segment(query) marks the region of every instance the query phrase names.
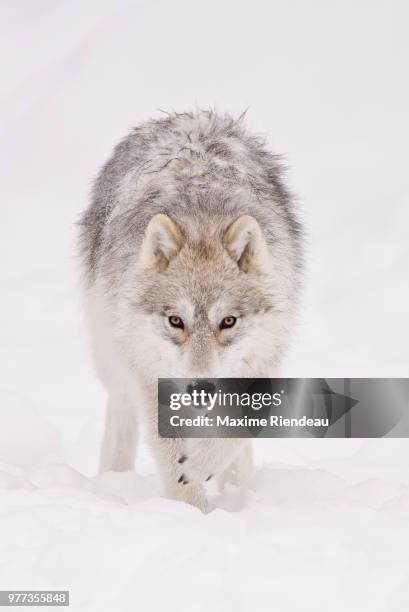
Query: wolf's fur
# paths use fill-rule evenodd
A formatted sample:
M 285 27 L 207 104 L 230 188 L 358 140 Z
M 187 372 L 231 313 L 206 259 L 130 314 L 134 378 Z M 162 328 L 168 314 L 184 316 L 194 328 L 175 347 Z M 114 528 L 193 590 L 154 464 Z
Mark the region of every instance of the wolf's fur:
M 81 221 L 81 248 L 85 273 L 86 307 L 97 371 L 109 394 L 100 469 L 127 470 L 134 468 L 138 413 L 145 422 L 150 443 L 164 480 L 168 495 L 208 509 L 202 482 L 211 475 L 239 482 L 251 470 L 250 449 L 242 440 L 172 440 L 157 438 L 157 377 L 266 377 L 275 376 L 288 338 L 298 293 L 300 261 L 300 227 L 294 216 L 289 195 L 282 182 L 280 164 L 259 139 L 247 133 L 242 120 L 210 112 L 170 115 L 135 128 L 117 147 L 95 182 L 92 201 Z M 226 316 L 238 317 L 233 329 L 220 329 L 220 322 Z M 170 327 L 168 316 L 181 316 L 185 326 L 183 330 Z

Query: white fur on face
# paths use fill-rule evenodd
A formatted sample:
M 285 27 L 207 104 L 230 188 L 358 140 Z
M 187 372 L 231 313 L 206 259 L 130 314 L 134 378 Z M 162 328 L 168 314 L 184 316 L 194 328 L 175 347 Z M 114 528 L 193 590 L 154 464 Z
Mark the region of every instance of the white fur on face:
M 154 377 L 184 378 L 195 377 L 249 377 L 266 376 L 277 365 L 270 357 L 279 349 L 285 322 L 282 316 L 275 313 L 259 314 L 247 316 L 236 323 L 237 327 L 221 332 L 233 336 L 232 342 L 225 346 L 217 342 L 210 327 L 206 334 L 203 330 L 199 332 L 193 327 L 184 343 L 177 345 L 168 338 L 164 331 L 164 327 L 168 323 L 155 316 L 149 315 L 138 316 L 137 352 L 142 356 L 142 371 L 149 367 Z M 195 348 L 200 350 L 199 360 L 194 353 Z M 189 315 L 181 309 L 188 321 Z M 236 333 L 239 339 L 233 340 Z M 136 350 L 129 346 L 131 352 Z M 200 343 L 195 345 L 196 340 Z

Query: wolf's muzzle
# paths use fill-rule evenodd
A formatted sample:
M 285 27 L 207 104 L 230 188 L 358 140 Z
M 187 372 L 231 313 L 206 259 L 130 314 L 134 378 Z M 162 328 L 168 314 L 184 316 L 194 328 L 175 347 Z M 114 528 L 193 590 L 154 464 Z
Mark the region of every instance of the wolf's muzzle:
M 206 380 L 194 380 L 186 386 L 186 393 L 192 394 L 193 391 L 197 391 L 199 393 L 202 391 L 207 394 L 213 394 L 215 391 L 215 386 L 213 382 Z

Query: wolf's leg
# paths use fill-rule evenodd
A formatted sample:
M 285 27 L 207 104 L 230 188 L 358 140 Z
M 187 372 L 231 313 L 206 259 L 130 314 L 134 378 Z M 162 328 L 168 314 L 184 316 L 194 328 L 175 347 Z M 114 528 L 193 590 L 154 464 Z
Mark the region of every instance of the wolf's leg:
M 162 438 L 158 432 L 158 409 L 157 382 L 148 384 L 142 375 L 140 387 L 143 408 L 141 415 L 144 421 L 144 427 L 146 434 L 146 441 L 151 450 L 158 468 L 159 473 L 165 489 L 165 493 L 168 498 L 185 502 L 198 508 L 205 513 L 209 511 L 209 507 L 204 486 L 196 474 L 189 472 L 189 460 L 186 441 L 180 438 Z
M 125 393 L 111 393 L 108 400 L 105 424 L 105 431 L 101 449 L 99 471 L 128 471 L 134 469 L 137 440 L 137 416 L 135 407 L 128 397 Z
M 252 474 L 254 469 L 253 458 L 253 452 L 251 444 L 246 444 L 235 459 L 217 479 L 219 490 L 222 490 L 228 482 L 229 483 L 238 486 L 247 480 Z
M 167 496 L 171 499 L 179 500 L 197 507 L 203 512 L 209 512 L 209 507 L 204 486 L 200 483 L 191 479 L 185 472 L 187 472 L 185 461 L 188 463 L 185 453 L 185 446 L 182 440 L 156 438 L 150 437 L 150 444 L 164 484 Z

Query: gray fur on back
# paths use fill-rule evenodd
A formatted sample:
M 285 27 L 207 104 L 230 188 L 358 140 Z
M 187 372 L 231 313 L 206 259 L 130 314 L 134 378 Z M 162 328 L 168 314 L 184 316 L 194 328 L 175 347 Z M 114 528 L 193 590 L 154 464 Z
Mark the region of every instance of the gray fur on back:
M 149 121 L 135 128 L 116 146 L 112 156 L 104 166 L 94 184 L 91 203 L 81 219 L 81 249 L 88 280 L 91 284 L 97 274 L 115 275 L 120 273 L 137 251 L 149 220 L 157 213 L 167 214 L 185 230 L 188 237 L 221 234 L 231 222 L 241 214 L 251 214 L 261 226 L 271 250 L 285 245 L 286 257 L 291 258 L 295 273 L 299 267 L 301 258 L 300 251 L 301 229 L 293 213 L 290 196 L 282 181 L 282 168 L 277 156 L 267 150 L 262 139 L 248 133 L 241 119 L 235 120 L 228 115 L 209 111 L 200 111 L 195 113 L 169 114 L 163 118 Z

